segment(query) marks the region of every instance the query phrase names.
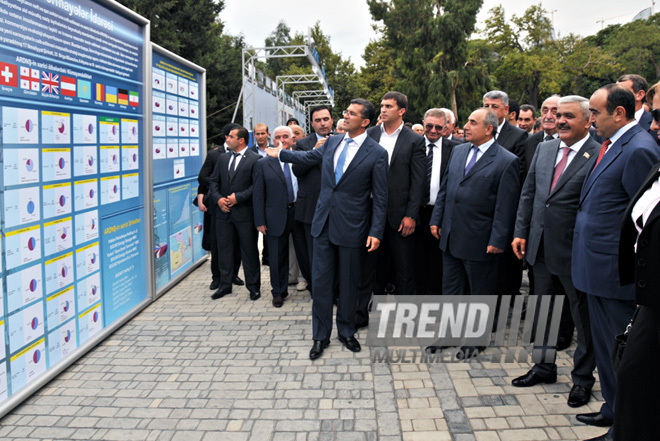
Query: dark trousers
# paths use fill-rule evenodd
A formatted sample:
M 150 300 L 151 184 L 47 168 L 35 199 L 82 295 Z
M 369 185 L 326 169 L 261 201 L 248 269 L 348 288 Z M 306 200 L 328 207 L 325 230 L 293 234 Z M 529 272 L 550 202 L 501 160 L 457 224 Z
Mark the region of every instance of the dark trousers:
M 591 333 L 587 300 L 586 294 L 576 290 L 569 275 L 557 275 L 549 272 L 544 262 L 538 260 L 533 267 L 535 278 L 535 295 L 551 295 L 557 297 L 565 296 L 563 309 L 568 308 L 577 329 L 577 347 L 574 354 L 574 366 L 571 374 L 573 383 L 586 388 L 592 388 L 595 381 L 593 374 L 596 365 Z M 535 364 L 532 370 L 546 376 L 557 372 L 556 362 L 539 363 Z M 537 336 L 537 346 L 541 346 L 544 336 Z M 553 351 L 556 359 L 556 351 Z
M 628 336 L 628 341 L 617 374 L 617 389 L 615 401 L 613 436 L 615 441 L 654 441 L 658 439 L 657 407 L 657 402 L 660 395 L 660 381 L 658 377 L 658 366 L 660 366 L 660 314 L 656 309 L 642 305 Z M 620 328 L 619 333 L 624 331 Z
M 612 345 L 614 337 L 624 331 L 634 312 L 635 306 L 634 301 L 612 299 L 601 297 L 587 293 L 590 324 L 595 356 L 603 397 L 605 401 L 602 405 L 600 411 L 603 416 L 610 419 L 614 418 L 616 387 L 616 377 L 612 369 L 611 358 Z
M 416 285 L 415 294 L 420 295 L 442 295 L 442 278 L 443 274 L 442 257 L 442 253 L 439 247 L 439 240 L 431 235 L 429 225 L 430 219 L 434 206 L 427 205 L 420 208 L 420 220 L 416 227 L 413 235 L 415 248 L 414 253 L 415 284 Z
M 278 236 L 273 236 L 266 234 L 265 239 L 269 248 L 272 252 L 269 256 L 270 278 L 273 297 L 282 296 L 287 293 L 289 270 L 289 235 L 292 235 L 296 256 L 299 262 L 305 259 L 301 259 L 301 254 L 307 252 L 304 242 L 304 233 L 297 228 L 294 218 L 295 207 L 290 207 L 287 211 L 287 221 L 285 229 L 282 235 Z M 307 266 L 303 271 L 303 265 L 299 264 L 304 277 L 310 276 Z
M 313 243 L 313 239 L 311 235 L 311 224 L 295 221 L 294 234 L 298 235 L 301 246 L 300 255 L 296 250 L 296 255 L 301 273 L 307 282 L 311 290 L 311 283 Z M 295 247 L 295 241 L 294 243 L 294 249 Z
M 338 297 L 336 317 L 336 323 L 339 336 L 346 337 L 352 337 L 355 333 L 355 316 L 357 304 L 357 289 L 360 272 L 360 259 L 363 247 L 354 248 L 335 245 L 329 240 L 327 223 L 320 235 L 314 239 L 314 251 L 312 272 L 313 294 L 312 319 L 314 340 L 329 340 L 332 329 L 333 301 L 334 293 L 333 285 L 336 277 L 338 281 Z
M 209 245 L 211 253 L 211 262 L 212 280 L 220 282 L 221 278 L 219 259 L 215 224 L 216 226 L 216 211 L 221 209 L 212 203 L 207 206 L 207 211 L 205 214 L 205 227 L 206 225 L 206 217 L 209 216 L 209 228 L 207 232 L 209 235 Z M 239 268 L 240 270 L 241 261 L 240 246 L 234 246 L 234 275 L 238 276 Z
M 220 288 L 223 289 L 231 288 L 231 283 L 233 279 L 235 262 L 234 258 L 235 248 L 240 247 L 241 258 L 243 263 L 246 287 L 251 292 L 260 292 L 260 269 L 257 242 L 258 235 L 253 220 L 245 221 L 222 220 L 218 219 L 216 223 L 216 232 L 220 271 Z
M 495 254 L 490 255 L 487 261 L 476 261 L 459 259 L 455 257 L 449 252 L 443 252 L 443 278 L 442 291 L 444 295 L 492 295 L 496 294 L 496 283 L 498 275 L 499 263 L 499 255 Z

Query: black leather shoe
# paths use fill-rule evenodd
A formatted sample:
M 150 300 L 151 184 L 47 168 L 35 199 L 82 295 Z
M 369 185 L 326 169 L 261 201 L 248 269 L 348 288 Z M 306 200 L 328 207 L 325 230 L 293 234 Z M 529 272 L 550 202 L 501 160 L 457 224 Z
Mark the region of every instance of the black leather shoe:
M 569 395 L 567 403 L 569 407 L 576 408 L 585 405 L 589 402 L 591 394 L 591 389 L 577 385 L 573 385 Z
M 461 360 L 470 358 L 484 351 L 486 347 L 484 346 L 476 346 L 478 347 L 470 346 L 462 346 L 456 355 L 457 359 Z
M 361 350 L 361 346 L 357 339 L 353 336 L 349 337 L 346 337 L 338 336 L 338 340 L 348 349 L 353 352 L 360 352 Z
M 273 296 L 272 304 L 274 307 L 279 308 L 283 306 L 283 297 L 281 296 L 275 296 L 274 298 Z
M 609 432 L 597 437 L 591 438 L 585 441 L 613 441 L 613 437 L 612 437 L 609 433 Z
M 219 280 L 213 280 L 209 287 L 210 290 L 217 290 L 219 288 L 220 282 Z
M 242 286 L 244 285 L 244 281 L 239 277 L 236 275 L 235 275 L 232 281 L 232 283 L 233 285 Z
M 557 379 L 556 372 L 555 374 L 546 376 L 532 370 L 531 369 L 528 373 L 512 380 L 512 385 L 516 387 L 530 387 L 539 384 L 544 383 L 548 384 L 555 383 Z
M 257 292 L 250 292 L 249 296 L 250 300 L 255 301 L 261 297 L 261 296 L 260 292 L 256 291 Z
M 314 340 L 312 349 L 310 350 L 309 357 L 312 360 L 318 359 L 323 353 L 324 349 L 328 347 L 330 343 L 329 340 Z
M 576 417 L 577 420 L 585 424 L 600 427 L 607 427 L 612 426 L 613 420 L 605 417 L 599 412 L 592 412 L 594 413 L 577 414 Z
M 225 296 L 226 295 L 231 293 L 231 288 L 226 288 L 222 289 L 218 289 L 214 294 L 212 294 L 211 298 L 215 300 L 215 299 L 219 299 Z

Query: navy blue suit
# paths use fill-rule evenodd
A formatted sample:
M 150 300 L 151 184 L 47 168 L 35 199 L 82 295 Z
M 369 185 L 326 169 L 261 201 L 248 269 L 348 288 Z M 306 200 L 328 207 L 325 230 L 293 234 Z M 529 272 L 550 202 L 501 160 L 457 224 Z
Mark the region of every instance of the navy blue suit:
M 314 255 L 312 261 L 313 313 L 313 340 L 329 340 L 332 329 L 333 283 L 335 276 L 339 282 L 339 295 L 336 321 L 339 336 L 352 337 L 355 332 L 355 313 L 357 305 L 357 290 L 360 268 L 360 258 L 369 235 L 382 240 L 387 210 L 387 166 L 388 162 L 387 151 L 367 136 L 349 164 L 338 183 L 335 183 L 334 154 L 338 147 L 344 147 L 343 137 L 336 136 L 328 139 L 324 145 L 311 151 L 280 151 L 280 157 L 282 161 L 311 166 L 321 164 L 322 173 L 321 190 L 312 224 L 311 232 L 314 239 Z
M 499 255 L 486 253 L 489 245 L 504 251 L 511 243 L 520 189 L 520 159 L 495 141 L 474 165 L 468 174 L 464 176 L 465 167 L 472 145 L 467 143 L 454 147 L 437 197 L 430 224 L 441 227 L 440 248 L 443 252 L 443 295 L 471 294 L 475 295 L 496 294 L 495 289 Z
M 288 281 L 289 253 L 289 235 L 293 233 L 294 247 L 298 257 L 305 246 L 304 241 L 304 233 L 295 228 L 295 205 L 288 202 L 287 184 L 279 160 L 269 157 L 258 161 L 255 167 L 253 193 L 254 218 L 256 227 L 265 225 L 267 229 L 265 239 L 271 252 L 269 256 L 270 276 L 273 296 L 282 296 L 287 293 Z M 301 269 L 305 278 L 310 277 L 307 266 L 301 261 Z M 295 179 L 292 172 L 292 179 Z
M 576 289 L 587 293 L 591 330 L 600 381 L 605 402 L 600 409 L 603 416 L 612 419 L 616 386 L 616 380 L 611 366 L 610 353 L 614 336 L 624 330 L 635 309 L 633 284 L 620 286 L 618 259 L 621 222 L 626 208 L 643 183 L 646 175 L 660 158 L 660 152 L 655 141 L 644 129 L 637 124 L 629 129 L 614 143 L 587 177 L 582 188 L 575 227 L 572 254 L 572 278 Z

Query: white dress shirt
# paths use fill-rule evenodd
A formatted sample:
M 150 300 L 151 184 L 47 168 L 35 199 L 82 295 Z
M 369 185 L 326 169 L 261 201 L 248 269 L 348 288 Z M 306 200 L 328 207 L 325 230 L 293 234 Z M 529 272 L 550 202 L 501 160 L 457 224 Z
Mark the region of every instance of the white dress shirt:
M 231 170 L 231 165 L 233 159 L 235 162 L 234 170 L 236 170 L 237 169 L 241 159 L 242 159 L 247 151 L 247 147 L 238 152 L 235 152 L 239 154 L 237 155 L 235 159 L 231 158 L 230 159 L 228 165 L 228 170 Z M 233 153 L 230 149 L 229 151 L 232 152 L 232 156 L 234 154 Z
M 343 172 L 345 172 L 358 150 L 366 139 L 368 133 L 364 132 L 352 139 L 353 142 L 349 143 L 343 169 Z M 333 161 L 333 169 L 336 170 L 338 159 L 346 144 L 346 139 L 348 139 L 350 135 L 346 134 L 336 149 L 334 154 Z
M 657 179 L 642 195 L 634 205 L 631 214 L 632 220 L 638 232 L 638 237 L 641 233 L 642 229 L 636 222 L 638 218 L 642 217 L 642 227 L 646 224 L 648 218 L 655 208 L 658 203 L 660 203 L 660 179 Z M 635 252 L 637 248 L 637 240 L 635 246 Z
M 426 155 L 428 155 L 430 143 L 434 145 L 433 150 L 433 156 L 432 171 L 430 185 L 429 201 L 427 205 L 434 205 L 440 185 L 440 173 L 442 161 L 442 153 L 441 149 L 443 137 L 439 138 L 437 141 L 432 143 L 424 136 L 426 147 Z
M 557 166 L 563 156 L 563 148 L 568 147 L 570 148 L 570 150 L 567 161 L 565 168 L 564 166 L 564 171 L 567 169 L 570 163 L 573 159 L 577 153 L 582 147 L 589 137 L 588 133 L 585 137 L 571 146 L 567 146 L 565 142 L 561 140 L 555 163 L 555 167 Z
M 477 155 L 475 163 L 475 166 L 478 161 L 488 149 L 495 141 L 495 138 L 490 138 L 492 139 L 483 144 L 479 146 L 477 146 L 478 150 L 477 151 Z M 472 148 L 470 148 L 465 164 L 465 168 L 466 167 L 473 155 Z
M 634 120 L 619 129 L 613 136 L 609 138 L 611 142 L 610 143 L 605 153 L 607 153 L 615 142 L 629 130 L 637 124 L 638 123 Z
M 390 164 L 394 148 L 399 135 L 404 125 L 402 121 L 400 126 L 391 134 L 387 134 L 384 127 L 384 124 L 381 125 L 381 134 L 379 144 L 387 151 L 388 155 L 388 165 Z

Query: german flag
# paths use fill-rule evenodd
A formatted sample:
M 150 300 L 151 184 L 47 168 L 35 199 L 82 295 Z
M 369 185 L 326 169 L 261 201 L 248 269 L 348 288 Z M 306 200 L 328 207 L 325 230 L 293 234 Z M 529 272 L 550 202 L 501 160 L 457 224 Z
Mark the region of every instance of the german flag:
M 118 104 L 123 105 L 128 105 L 128 99 L 129 99 L 128 95 L 128 91 L 125 89 L 118 89 Z

